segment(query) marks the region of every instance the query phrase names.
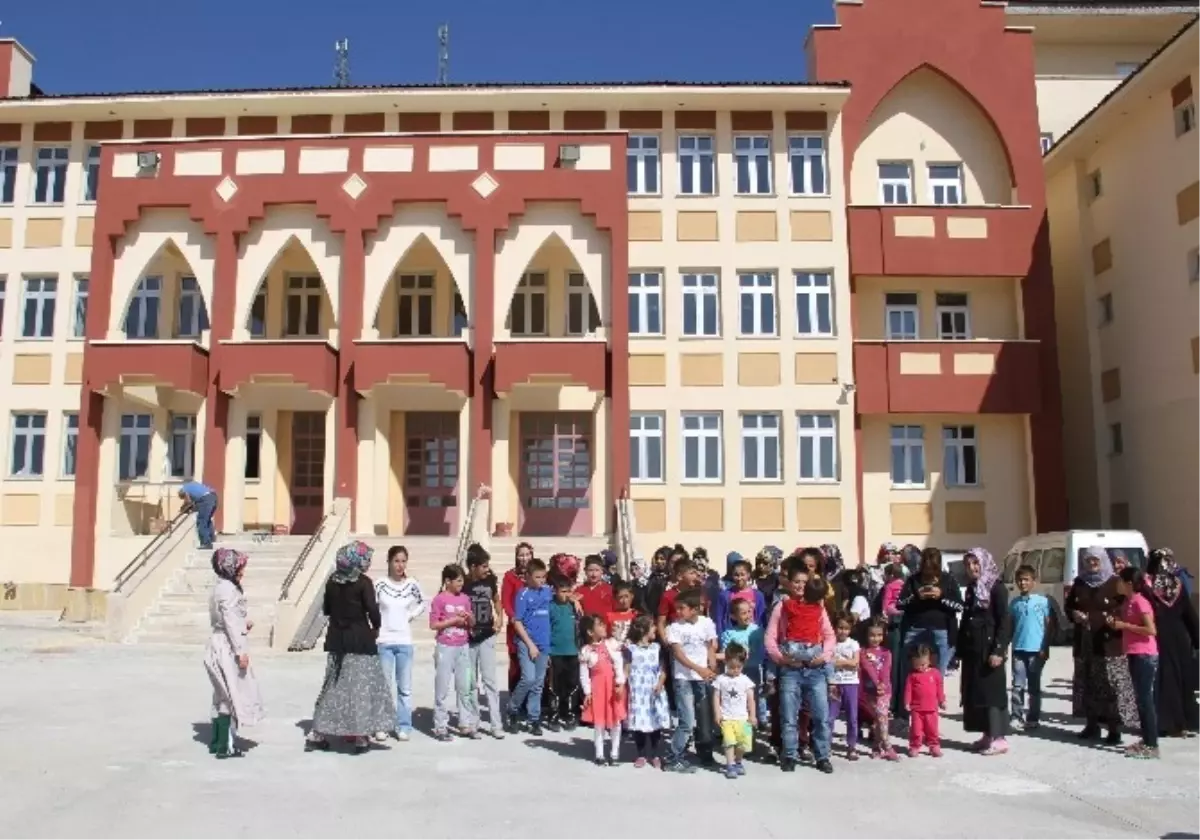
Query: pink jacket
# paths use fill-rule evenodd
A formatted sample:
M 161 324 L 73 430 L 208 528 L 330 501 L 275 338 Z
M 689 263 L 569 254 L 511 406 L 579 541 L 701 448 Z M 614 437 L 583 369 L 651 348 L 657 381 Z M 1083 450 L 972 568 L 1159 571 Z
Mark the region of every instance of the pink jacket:
M 764 639 L 766 651 L 771 660 L 777 664 L 784 665 L 784 656 L 779 645 L 784 639 L 784 626 L 780 619 L 782 612 L 778 603 L 771 608 Z M 836 642 L 836 635 L 827 612 L 821 611 L 821 629 L 823 653 L 827 661 L 831 662 Z
M 884 615 L 890 618 L 901 614 L 902 611 L 896 609 L 895 605 L 898 600 L 904 584 L 904 579 L 898 579 L 890 581 L 884 586 L 882 596 L 882 607 Z

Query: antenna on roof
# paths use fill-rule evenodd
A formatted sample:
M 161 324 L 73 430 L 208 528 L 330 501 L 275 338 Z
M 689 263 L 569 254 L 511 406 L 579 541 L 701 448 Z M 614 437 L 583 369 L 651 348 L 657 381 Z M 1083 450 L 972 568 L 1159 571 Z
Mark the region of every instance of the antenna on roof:
M 438 58 L 437 81 L 438 85 L 448 85 L 449 58 L 449 42 L 450 32 L 448 24 L 441 24 L 438 28 L 437 32 L 438 42 Z
M 335 42 L 335 62 L 333 75 L 335 85 L 339 87 L 348 87 L 350 83 L 349 48 L 349 42 L 346 37 Z

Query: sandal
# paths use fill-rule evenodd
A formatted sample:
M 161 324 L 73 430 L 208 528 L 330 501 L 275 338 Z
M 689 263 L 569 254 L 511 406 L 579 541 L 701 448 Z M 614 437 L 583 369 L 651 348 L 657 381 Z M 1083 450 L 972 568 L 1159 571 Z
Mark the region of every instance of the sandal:
M 1141 749 L 1132 752 L 1128 751 L 1125 754 L 1126 757 L 1135 759 L 1150 760 L 1158 759 L 1160 757 L 1158 748 L 1147 747 L 1143 746 Z

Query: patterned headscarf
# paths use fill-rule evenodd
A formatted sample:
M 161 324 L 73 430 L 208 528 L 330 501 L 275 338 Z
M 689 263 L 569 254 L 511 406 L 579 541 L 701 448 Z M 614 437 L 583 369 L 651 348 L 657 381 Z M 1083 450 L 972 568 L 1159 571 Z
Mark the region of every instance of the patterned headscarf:
M 824 569 L 827 580 L 834 580 L 843 570 L 845 566 L 843 555 L 839 547 L 834 544 L 824 544 L 820 548 L 824 556 Z
M 1083 556 L 1085 560 L 1090 557 L 1094 557 L 1100 561 L 1100 566 L 1096 571 L 1092 571 L 1085 567 L 1081 569 L 1080 576 L 1086 585 L 1092 588 L 1100 587 L 1115 575 L 1113 565 L 1106 549 L 1102 546 L 1092 546 L 1085 550 Z
M 1181 589 L 1181 581 L 1178 573 L 1179 567 L 1170 548 L 1159 548 L 1151 551 L 1148 568 L 1152 576 L 1152 590 L 1156 598 L 1167 606 L 1173 605 L 1179 596 Z
M 573 583 L 577 581 L 579 571 L 582 564 L 578 556 L 562 553 L 551 556 L 550 564 L 551 568 L 563 577 Z
M 919 571 L 921 560 L 921 550 L 915 544 L 906 544 L 900 551 L 902 562 L 907 571 L 910 576 L 915 574 Z
M 650 567 L 642 557 L 635 556 L 631 561 L 630 566 L 630 573 L 633 580 L 638 584 L 642 586 L 646 586 L 650 578 Z
M 969 549 L 966 556 L 974 556 L 980 563 L 980 575 L 973 585 L 976 603 L 983 608 L 989 606 L 993 586 L 1000 577 L 1000 571 L 992 555 L 987 549 L 980 547 Z
M 702 574 L 708 573 L 709 559 L 706 548 L 700 547 L 696 547 L 692 554 L 692 559 L 695 564 Z
M 777 546 L 769 545 L 764 547 L 755 555 L 756 566 L 764 563 L 768 565 L 773 573 L 778 573 L 781 567 L 783 558 L 783 551 Z
M 248 563 L 248 555 L 230 548 L 222 548 L 214 551 L 211 558 L 212 568 L 217 577 L 234 583 L 240 590 L 241 586 L 237 579 L 238 574 Z
M 351 583 L 355 581 L 369 569 L 374 549 L 362 541 L 355 541 L 342 546 L 337 551 L 335 559 L 335 570 L 332 576 L 333 581 L 337 583 Z
M 1113 565 L 1114 573 L 1119 574 L 1122 570 L 1130 565 L 1130 562 L 1124 551 L 1117 549 L 1112 549 L 1109 553 Z M 1117 564 L 1120 564 L 1119 569 Z
M 890 556 L 894 554 L 899 556 L 900 552 L 899 548 L 895 543 L 889 542 L 885 542 L 880 545 L 876 558 L 876 565 L 881 566 L 887 566 Z
M 603 549 L 598 553 L 606 570 L 615 567 L 618 561 L 617 555 L 612 549 Z

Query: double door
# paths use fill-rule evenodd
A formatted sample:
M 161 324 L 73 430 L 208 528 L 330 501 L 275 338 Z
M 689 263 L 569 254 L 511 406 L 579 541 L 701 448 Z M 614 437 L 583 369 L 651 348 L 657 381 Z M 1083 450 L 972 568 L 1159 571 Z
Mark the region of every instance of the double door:
M 406 509 L 405 534 L 446 536 L 458 533 L 458 486 L 460 471 L 459 416 L 451 412 L 409 412 L 405 418 L 405 443 L 404 494 Z
M 589 534 L 593 531 L 590 492 L 593 469 L 593 438 L 592 417 L 585 413 L 521 414 L 520 419 L 520 477 L 521 513 L 520 532 L 525 535 L 564 535 Z

